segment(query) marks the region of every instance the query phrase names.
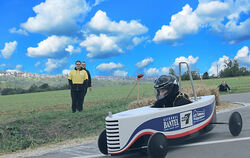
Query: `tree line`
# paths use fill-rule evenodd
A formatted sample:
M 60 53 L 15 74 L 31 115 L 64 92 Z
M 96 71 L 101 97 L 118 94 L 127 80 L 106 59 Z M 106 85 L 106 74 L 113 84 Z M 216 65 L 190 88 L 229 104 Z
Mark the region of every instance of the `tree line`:
M 213 75 L 209 76 L 208 72 L 203 73 L 203 75 L 201 76 L 199 73 L 199 71 L 191 71 L 191 73 L 193 80 L 200 80 L 201 78 L 202 77 L 202 79 L 207 79 L 221 77 L 219 78 L 231 77 L 242 76 L 246 76 L 250 75 L 250 71 L 246 68 L 248 67 L 240 67 L 239 64 L 237 60 L 227 60 L 229 61 L 224 61 L 225 65 L 225 68 L 222 70 L 218 72 L 218 76 Z M 189 74 L 188 72 L 184 72 L 181 76 L 181 79 L 184 80 L 188 80 L 190 79 Z M 178 77 L 175 72 L 174 69 L 171 68 L 169 71 L 170 74 L 175 76 Z
M 5 95 L 20 94 L 28 93 L 41 92 L 49 91 L 62 90 L 69 89 L 69 85 L 67 84 L 64 85 L 60 87 L 52 87 L 50 86 L 46 83 L 43 84 L 39 86 L 35 85 L 36 84 L 31 85 L 29 89 L 15 88 L 5 88 L 1 90 L 1 95 Z

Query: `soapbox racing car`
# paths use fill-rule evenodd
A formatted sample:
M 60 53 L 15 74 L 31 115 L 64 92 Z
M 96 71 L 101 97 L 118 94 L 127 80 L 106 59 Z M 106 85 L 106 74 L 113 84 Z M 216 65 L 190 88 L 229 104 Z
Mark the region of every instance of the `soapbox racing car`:
M 98 146 L 101 153 L 108 155 L 113 155 L 122 154 L 130 151 L 139 150 L 146 150 L 149 156 L 153 158 L 163 158 L 166 156 L 170 142 L 192 139 L 200 135 L 208 132 L 212 130 L 216 124 L 228 124 L 230 132 L 234 137 L 240 134 L 242 127 L 242 120 L 241 116 L 238 112 L 234 112 L 231 116 L 228 123 L 220 122 L 216 122 L 216 113 L 215 96 L 213 95 L 197 97 L 189 67 L 187 63 L 185 63 L 187 66 L 193 91 L 194 95 L 192 99 L 192 103 L 182 106 L 167 108 L 154 108 L 150 106 L 143 107 L 122 112 L 115 114 L 110 113 L 106 118 L 106 128 L 100 135 L 98 141 Z M 185 62 L 179 63 L 179 86 L 181 90 L 181 65 Z

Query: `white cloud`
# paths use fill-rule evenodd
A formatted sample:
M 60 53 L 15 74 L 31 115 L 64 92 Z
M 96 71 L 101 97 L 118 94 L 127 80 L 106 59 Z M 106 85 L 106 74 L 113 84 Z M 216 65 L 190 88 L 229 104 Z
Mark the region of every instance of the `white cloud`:
M 36 14 L 36 16 L 27 18 L 29 19 L 27 21 L 20 26 L 30 32 L 42 33 L 52 35 L 68 35 L 73 34 L 79 29 L 77 25 L 77 22 L 81 22 L 89 11 L 91 9 L 86 0 L 45 0 L 47 1 L 41 3 L 33 8 L 33 10 Z
M 93 34 L 91 34 L 87 39 L 80 44 L 81 46 L 86 47 L 87 51 L 89 52 L 87 55 L 88 57 L 93 58 L 105 58 L 113 56 L 115 56 L 122 53 L 123 52 L 121 48 L 116 44 L 116 38 L 114 37 L 108 36 L 104 34 L 100 34 L 100 36 L 97 36 Z
M 242 41 L 250 39 L 250 29 L 249 31 L 250 25 L 250 19 L 248 19 L 243 22 L 241 22 L 238 24 L 237 24 L 238 22 L 234 20 L 228 22 L 225 26 L 223 33 L 223 37 L 231 43 L 229 44 L 234 44 Z
M 157 31 L 154 37 L 153 41 L 157 43 L 165 42 L 168 43 L 172 43 L 177 40 L 183 38 L 184 35 L 188 34 L 195 33 L 198 31 L 199 27 L 199 20 L 196 14 L 192 12 L 192 8 L 187 4 L 182 9 L 182 11 L 176 14 L 171 17 L 171 21 L 169 26 L 165 25 L 163 25 L 161 29 Z
M 42 41 L 38 44 L 38 47 L 29 47 L 27 50 L 27 56 L 32 57 L 55 57 L 59 54 L 65 51 L 65 47 L 71 42 L 71 39 L 67 37 L 63 36 L 55 36 L 53 35 Z
M 238 51 L 235 57 L 233 58 L 236 59 L 240 64 L 244 65 L 246 65 L 250 66 L 250 52 L 248 47 L 246 46 L 243 47 L 239 50 Z
M 188 58 L 187 58 L 183 56 L 176 58 L 174 64 L 173 65 L 178 67 L 180 62 L 186 62 L 190 65 L 189 66 L 196 64 L 199 58 L 200 57 L 195 57 L 195 58 L 192 56 L 188 56 Z
M 106 0 L 95 0 L 95 2 L 94 6 L 98 5 Z
M 71 55 L 75 53 L 80 53 L 81 52 L 81 48 L 77 47 L 78 48 L 74 48 L 74 46 L 70 45 L 69 44 L 67 48 L 65 48 L 65 51 L 69 52 L 70 54 Z
M 53 59 L 49 58 L 45 65 L 45 69 L 44 70 L 49 73 L 53 73 L 52 72 L 57 70 L 61 68 L 67 64 L 68 60 L 66 57 L 65 58 L 59 59 Z
M 16 49 L 18 43 L 16 42 L 18 41 L 14 41 L 12 42 L 6 42 L 5 45 L 4 49 L 1 50 L 2 56 L 7 59 L 11 57 L 13 53 Z
M 169 74 L 169 68 L 167 67 L 163 67 L 160 69 L 161 73 L 162 74 Z
M 115 70 L 123 67 L 123 65 L 119 63 L 117 64 L 113 62 L 109 62 L 111 63 L 103 63 L 97 66 L 96 69 L 102 72 L 107 72 L 114 71 Z
M 128 74 L 128 72 L 121 70 L 117 70 L 113 72 L 115 73 L 112 75 L 117 76 L 126 77 Z
M 169 74 L 169 68 L 167 67 L 160 67 L 162 68 L 157 69 L 159 68 L 153 68 L 145 69 L 144 71 L 145 75 L 150 76 L 154 76 L 165 75 Z
M 223 57 L 219 58 L 219 60 L 212 63 L 212 64 L 208 72 L 210 74 L 208 75 L 213 75 L 217 76 L 221 70 L 224 70 L 226 65 L 225 62 L 226 61 L 230 60 L 228 59 L 230 58 L 224 55 Z
M 19 34 L 28 35 L 28 34 L 25 30 L 21 29 L 18 29 L 18 31 L 15 27 L 10 29 L 9 30 L 10 33 L 15 33 Z
M 147 39 L 146 37 L 134 37 L 132 40 L 132 41 L 134 45 L 135 46 L 139 44 Z
M 62 72 L 63 75 L 69 75 L 69 74 L 71 70 L 67 69 L 64 69 Z
M 127 49 L 131 49 L 146 39 L 144 36 L 140 36 L 148 31 L 147 27 L 144 26 L 137 21 L 132 19 L 129 23 L 121 19 L 119 22 L 112 21 L 107 17 L 106 12 L 99 10 L 86 26 L 83 32 L 86 38 L 81 44 L 82 47 L 86 47 L 87 51 L 89 52 L 87 56 L 91 58 L 105 58 L 119 55 Z
M 97 11 L 95 15 L 87 25 L 89 29 L 103 33 L 113 33 L 131 35 L 129 36 L 139 35 L 147 32 L 148 30 L 147 28 L 135 20 L 131 20 L 129 23 L 125 21 L 122 20 L 118 22 L 112 21 L 107 17 L 106 13 L 100 10 L 98 11 Z
M 17 65 L 16 66 L 16 70 L 21 71 L 23 68 L 23 66 L 19 64 Z
M 64 69 L 62 72 L 63 75 L 68 75 L 71 70 L 75 68 L 75 65 L 73 64 L 71 64 L 69 68 L 70 69 Z
M 37 67 L 42 63 L 39 61 L 35 63 L 34 66 Z
M 146 58 L 139 62 L 137 62 L 136 67 L 139 68 L 143 68 L 153 63 L 154 59 L 151 57 L 147 58 Z
M 0 64 L 1 69 L 2 68 L 6 67 L 6 64 Z
M 148 76 L 156 76 L 160 74 L 160 71 L 156 68 L 149 68 L 149 69 L 144 71 L 144 73 Z
M 164 43 L 175 44 L 186 35 L 190 34 L 194 34 L 198 32 L 200 28 L 211 28 L 210 30 L 216 32 L 231 44 L 250 39 L 250 30 L 248 29 L 250 26 L 250 20 L 249 18 L 241 20 L 240 16 L 249 13 L 250 9 L 250 5 L 249 0 L 240 0 L 236 1 L 228 0 L 223 2 L 219 1 L 200 0 L 197 9 L 193 11 L 191 7 L 187 3 L 179 13 L 172 15 L 169 25 L 163 25 L 160 30 L 157 31 L 153 39 L 154 42 L 159 43 Z

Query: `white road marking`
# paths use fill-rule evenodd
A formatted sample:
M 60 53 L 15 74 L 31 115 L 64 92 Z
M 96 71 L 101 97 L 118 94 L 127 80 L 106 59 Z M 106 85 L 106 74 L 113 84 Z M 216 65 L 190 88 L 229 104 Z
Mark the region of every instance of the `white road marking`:
M 96 155 L 91 155 L 87 156 L 73 157 L 74 158 L 94 158 L 104 156 L 106 156 L 102 154 L 98 154 Z
M 177 147 L 189 147 L 196 146 L 207 145 L 212 144 L 223 143 L 232 142 L 239 141 L 250 140 L 250 137 L 243 137 L 241 138 L 235 138 L 231 139 L 219 140 L 211 141 L 196 143 L 189 144 L 178 146 L 174 146 Z

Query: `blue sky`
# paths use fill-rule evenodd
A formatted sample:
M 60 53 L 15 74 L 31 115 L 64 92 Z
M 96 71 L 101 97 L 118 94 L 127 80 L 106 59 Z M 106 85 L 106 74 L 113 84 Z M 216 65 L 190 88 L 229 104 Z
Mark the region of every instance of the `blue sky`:
M 143 73 L 147 76 L 158 76 L 162 74 L 167 74 L 170 68 L 177 69 L 177 66 L 180 61 L 185 61 L 189 63 L 192 69 L 198 70 L 202 73 L 207 72 L 217 75 L 217 66 L 219 70 L 224 69 L 224 60 L 237 59 L 241 65 L 250 68 L 250 54 L 249 50 L 250 44 L 250 0 L 226 0 L 222 1 L 212 0 L 195 0 L 177 1 L 155 0 L 55 0 L 9 0 L 7 1 L 0 1 L 0 19 L 1 23 L 0 32 L 0 70 L 14 70 L 24 72 L 29 72 L 43 74 L 57 74 L 68 73 L 74 66 L 76 60 L 86 61 L 87 67 L 93 76 L 111 75 L 118 76 L 134 76 L 139 73 Z

